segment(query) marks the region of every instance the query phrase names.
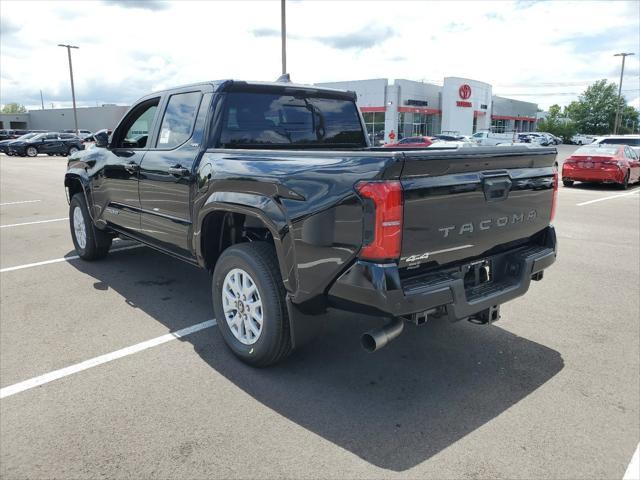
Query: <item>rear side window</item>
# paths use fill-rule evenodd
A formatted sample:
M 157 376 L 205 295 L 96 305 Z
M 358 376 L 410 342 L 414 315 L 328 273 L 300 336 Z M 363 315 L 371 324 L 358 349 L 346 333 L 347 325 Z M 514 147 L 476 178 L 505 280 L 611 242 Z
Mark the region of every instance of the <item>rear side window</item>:
M 193 126 L 201 99 L 201 92 L 194 92 L 175 94 L 170 97 L 164 115 L 156 147 L 159 148 L 173 148 L 182 144 L 190 138 Z
M 264 93 L 249 93 L 233 92 L 228 94 L 223 115 L 221 136 L 219 145 L 224 148 L 260 148 L 297 146 L 336 147 L 362 147 L 366 145 L 364 134 L 355 102 L 349 100 L 317 97 L 304 95 L 298 96 Z

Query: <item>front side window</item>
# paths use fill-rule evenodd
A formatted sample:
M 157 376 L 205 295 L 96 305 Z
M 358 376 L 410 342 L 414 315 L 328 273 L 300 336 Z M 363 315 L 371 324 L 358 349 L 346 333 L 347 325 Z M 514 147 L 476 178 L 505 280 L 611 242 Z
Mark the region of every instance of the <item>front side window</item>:
M 119 134 L 117 139 L 115 139 L 115 147 L 130 148 L 142 148 L 146 147 L 149 135 L 151 134 L 151 130 L 159 102 L 159 98 L 145 102 L 134 110 L 125 120 L 123 127 L 124 135 Z
M 223 116 L 223 125 L 219 145 L 224 148 L 262 148 L 295 146 L 362 147 L 366 145 L 358 111 L 354 101 L 310 96 L 295 96 L 282 94 L 233 92 L 228 94 Z
M 201 92 L 194 92 L 175 94 L 170 97 L 163 119 L 156 147 L 159 148 L 173 148 L 182 144 L 190 138 L 193 126 L 197 113 L 201 98 Z

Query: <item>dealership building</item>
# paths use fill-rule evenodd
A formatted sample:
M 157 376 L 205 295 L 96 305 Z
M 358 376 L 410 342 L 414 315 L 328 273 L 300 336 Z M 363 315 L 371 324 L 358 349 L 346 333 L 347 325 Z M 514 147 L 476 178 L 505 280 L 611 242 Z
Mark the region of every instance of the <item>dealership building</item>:
M 510 99 L 493 95 L 491 85 L 480 81 L 456 77 L 445 77 L 442 86 L 434 84 L 401 79 L 397 79 L 391 84 L 388 79 L 377 79 L 322 83 L 315 85 L 355 91 L 358 96 L 358 104 L 361 110 L 370 135 L 374 138 L 391 141 L 389 134 L 396 139 L 416 135 L 432 135 L 440 133 L 449 133 L 463 135 L 470 135 L 478 131 L 489 130 L 494 132 L 535 131 L 537 104 Z

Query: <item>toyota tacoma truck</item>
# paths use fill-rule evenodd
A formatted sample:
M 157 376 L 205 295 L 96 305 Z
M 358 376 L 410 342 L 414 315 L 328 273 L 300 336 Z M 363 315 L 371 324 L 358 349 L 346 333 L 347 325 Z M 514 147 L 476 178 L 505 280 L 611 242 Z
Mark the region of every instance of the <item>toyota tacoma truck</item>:
M 499 318 L 499 305 L 524 294 L 556 259 L 556 236 L 552 225 L 557 195 L 556 149 L 537 146 L 471 147 L 412 149 L 371 147 L 354 93 L 280 81 L 269 83 L 228 80 L 190 85 L 147 95 L 132 106 L 109 137 L 106 131 L 95 133 L 96 148 L 71 155 L 64 181 L 70 205 L 70 231 L 77 254 L 86 261 L 106 257 L 114 237 L 129 238 L 210 271 L 213 308 L 221 336 L 235 355 L 254 366 L 272 365 L 319 333 L 327 312 L 338 309 L 389 319 L 387 324 L 362 335 L 363 347 L 375 351 L 400 334 L 406 320 L 420 325 L 435 317 L 489 324 Z

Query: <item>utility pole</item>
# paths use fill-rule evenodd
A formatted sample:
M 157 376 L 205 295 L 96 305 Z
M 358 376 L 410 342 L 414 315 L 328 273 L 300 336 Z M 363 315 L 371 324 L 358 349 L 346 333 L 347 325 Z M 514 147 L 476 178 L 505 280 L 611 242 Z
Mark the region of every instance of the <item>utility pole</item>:
M 281 41 L 282 47 L 281 45 L 282 51 L 282 75 L 285 75 L 287 73 L 286 62 L 286 13 L 285 0 L 281 0 Z
M 76 107 L 75 94 L 73 74 L 72 66 L 71 53 L 71 48 L 76 49 L 80 48 L 76 46 L 62 44 L 58 44 L 58 46 L 67 48 L 70 75 L 72 96 L 73 106 L 74 119 L 75 131 L 78 136 L 79 133 L 77 117 L 77 111 Z
M 44 106 L 43 97 L 42 90 L 40 90 L 41 102 L 41 109 L 44 110 Z
M 620 113 L 621 93 L 623 78 L 625 62 L 626 56 L 634 55 L 634 53 L 618 53 L 613 56 L 622 56 L 622 64 L 620 77 L 618 97 L 618 101 L 616 107 L 616 112 L 613 135 L 617 134 L 618 129 L 619 117 Z

